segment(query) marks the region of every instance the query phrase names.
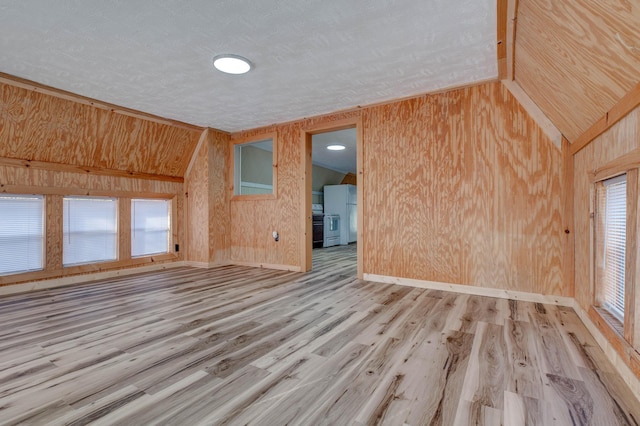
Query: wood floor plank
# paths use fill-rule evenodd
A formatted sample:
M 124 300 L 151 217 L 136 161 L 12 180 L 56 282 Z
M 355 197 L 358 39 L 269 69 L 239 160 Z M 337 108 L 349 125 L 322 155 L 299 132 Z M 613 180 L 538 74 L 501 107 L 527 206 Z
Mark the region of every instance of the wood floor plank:
M 640 405 L 572 309 L 362 281 L 356 278 L 356 245 L 314 250 L 314 270 L 306 274 L 230 265 L 206 269 L 184 267 L 109 279 L 80 285 L 0 297 L 0 424 L 81 424 L 231 424 L 434 425 L 471 424 L 538 425 L 593 424 L 638 425 Z

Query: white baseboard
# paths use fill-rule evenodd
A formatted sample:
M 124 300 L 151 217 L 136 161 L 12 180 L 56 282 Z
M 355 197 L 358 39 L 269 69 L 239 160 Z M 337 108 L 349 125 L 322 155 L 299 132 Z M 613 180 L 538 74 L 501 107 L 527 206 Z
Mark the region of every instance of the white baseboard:
M 178 261 L 174 262 L 168 262 L 129 268 L 76 275 L 65 277 L 48 279 L 37 281 L 27 282 L 3 286 L 0 287 L 0 296 L 23 293 L 46 289 L 86 283 L 92 281 L 147 272 L 151 272 L 161 270 L 185 266 L 185 261 Z
M 294 272 L 301 272 L 301 266 L 276 264 L 262 263 L 243 262 L 237 261 L 231 261 L 227 264 L 242 266 L 245 266 L 259 268 L 282 270 Z
M 574 298 L 562 296 L 544 295 L 541 294 L 473 286 L 413 279 L 370 274 L 364 274 L 364 279 L 370 281 L 408 286 L 427 289 L 440 290 L 473 295 L 492 297 L 506 299 L 519 300 L 529 302 L 550 304 L 570 307 L 574 307 Z
M 396 277 L 368 274 L 364 274 L 364 279 L 370 281 L 408 286 L 420 288 L 447 291 L 459 293 L 525 301 L 529 302 L 550 304 L 569 307 L 573 308 L 587 329 L 592 335 L 618 373 L 629 387 L 634 395 L 640 395 L 640 379 L 632 372 L 623 359 L 591 320 L 588 315 L 573 297 L 550 296 L 533 293 L 506 290 L 471 286 Z

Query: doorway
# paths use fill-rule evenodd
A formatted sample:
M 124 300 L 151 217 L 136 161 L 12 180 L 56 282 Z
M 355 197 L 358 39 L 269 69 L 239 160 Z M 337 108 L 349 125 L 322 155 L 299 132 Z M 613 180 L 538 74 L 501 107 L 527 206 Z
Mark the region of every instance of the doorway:
M 302 130 L 302 146 L 301 165 L 303 171 L 301 217 L 303 223 L 301 241 L 302 271 L 312 270 L 314 266 L 314 251 L 316 255 L 315 264 L 320 265 L 342 257 L 353 259 L 355 253 L 358 278 L 362 278 L 362 255 L 363 243 L 362 239 L 363 217 L 362 205 L 364 190 L 362 176 L 362 136 L 361 119 L 355 118 L 315 126 Z M 318 226 L 322 219 L 323 232 L 319 235 Z M 339 233 L 336 233 L 336 220 L 339 216 Z

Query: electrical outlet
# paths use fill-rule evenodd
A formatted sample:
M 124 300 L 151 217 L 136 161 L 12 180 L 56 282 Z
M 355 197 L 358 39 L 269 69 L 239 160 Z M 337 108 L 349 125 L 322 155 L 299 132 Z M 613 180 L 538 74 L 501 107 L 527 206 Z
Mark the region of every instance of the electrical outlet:
M 273 237 L 276 242 L 280 241 L 279 240 L 279 235 L 277 231 L 273 231 L 272 234 Z
M 179 252 L 179 244 L 175 244 L 175 252 Z

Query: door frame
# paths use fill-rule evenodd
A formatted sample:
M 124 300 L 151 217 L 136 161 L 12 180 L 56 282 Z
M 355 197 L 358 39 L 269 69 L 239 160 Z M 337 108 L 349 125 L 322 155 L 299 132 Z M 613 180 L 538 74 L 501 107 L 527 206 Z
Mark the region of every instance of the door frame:
M 365 189 L 363 175 L 363 135 L 362 120 L 360 116 L 332 121 L 324 121 L 301 129 L 301 153 L 300 164 L 302 175 L 300 191 L 301 195 L 300 210 L 301 231 L 300 236 L 300 263 L 302 273 L 312 270 L 312 211 L 311 207 L 312 199 L 312 136 L 316 134 L 342 130 L 350 128 L 356 128 L 357 188 L 357 223 L 357 275 L 359 279 L 363 279 L 363 260 L 364 198 Z

